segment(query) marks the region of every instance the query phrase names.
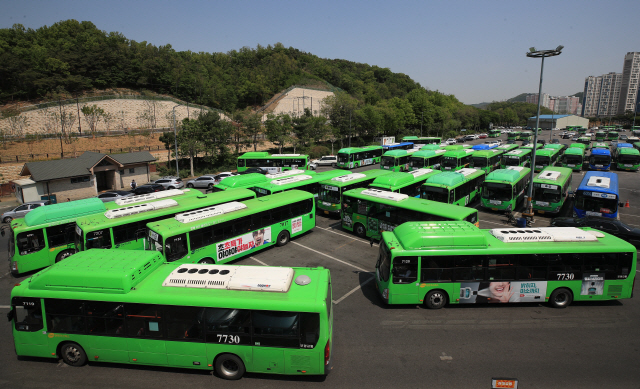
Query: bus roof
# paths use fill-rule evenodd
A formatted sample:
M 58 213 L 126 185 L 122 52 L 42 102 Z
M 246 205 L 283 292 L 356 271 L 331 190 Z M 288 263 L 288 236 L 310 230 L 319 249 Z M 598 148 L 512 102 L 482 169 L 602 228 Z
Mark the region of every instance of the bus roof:
M 562 144 L 548 144 L 544 146 L 546 147 L 544 148 L 549 149 L 555 149 L 560 151 L 566 148 L 566 145 Z
M 255 188 L 260 188 L 268 190 L 272 192 L 277 191 L 283 191 L 291 189 L 294 189 L 302 184 L 303 185 L 315 183 L 335 177 L 345 175 L 345 171 L 340 169 L 333 169 L 311 175 L 304 174 L 275 180 L 265 183 L 253 186 Z
M 224 307 L 243 309 L 270 309 L 275 305 L 283 310 L 311 311 L 310 305 L 321 305 L 326 297 L 329 279 L 329 270 L 321 267 L 313 268 L 183 264 L 163 263 L 161 253 L 150 251 L 112 250 L 95 249 L 79 253 L 32 276 L 30 282 L 24 284 L 25 293 L 41 297 L 43 291 L 47 291 L 46 297 L 76 298 L 80 299 L 158 304 Z M 280 291 L 274 292 L 260 285 L 280 285 Z M 310 283 L 296 282 L 301 274 L 309 277 Z M 170 281 L 176 279 L 180 281 L 188 279 L 193 282 L 183 282 L 174 286 Z M 213 285 L 209 280 L 221 281 L 221 285 Z
M 382 149 L 382 146 L 378 145 L 369 145 L 371 146 L 358 147 L 354 147 L 342 148 L 337 152 L 340 153 L 351 153 L 365 151 L 371 150 Z
M 490 149 L 492 150 L 480 150 L 476 151 L 471 155 L 474 157 L 488 157 L 486 158 L 492 157 L 498 155 L 500 155 L 505 152 L 502 150 Z
M 382 232 L 383 239 L 393 245 L 400 245 L 396 250 L 438 250 L 440 254 L 444 250 L 453 252 L 453 250 L 498 250 L 505 253 L 520 253 L 543 252 L 553 253 L 560 252 L 571 252 L 576 249 L 576 244 L 597 251 L 604 248 L 608 251 L 625 252 L 635 250 L 632 245 L 618 238 L 590 228 L 559 227 L 478 229 L 472 223 L 461 221 L 450 221 L 448 222 L 407 222 L 397 227 L 391 232 Z
M 591 155 L 603 155 L 610 156 L 611 154 L 609 149 L 607 148 L 595 148 L 591 150 Z
M 582 143 L 574 143 L 570 144 L 569 148 L 580 148 L 584 150 L 586 149 L 586 145 Z
M 354 183 L 381 176 L 390 174 L 392 172 L 388 170 L 376 169 L 371 169 L 361 172 L 355 173 L 351 173 L 344 175 L 333 177 L 319 182 L 319 184 L 324 185 L 330 185 L 340 187 L 350 185 Z
M 640 155 L 640 151 L 637 149 L 633 148 L 629 148 L 625 147 L 618 150 L 618 154 L 621 155 Z
M 443 172 L 440 174 L 429 177 L 424 185 L 438 186 L 442 186 L 451 187 L 456 186 L 468 180 L 484 175 L 486 173 L 482 170 L 465 168 L 455 172 Z
M 455 150 L 451 150 L 447 151 L 443 154 L 443 156 L 448 157 L 454 157 L 459 158 L 464 157 L 475 152 L 474 150 L 470 149 L 459 149 Z
M 543 169 L 538 175 L 534 177 L 534 183 L 541 183 L 561 185 L 572 177 L 572 169 L 568 168 L 558 167 L 552 167 L 550 166 Z
M 584 156 L 585 150 L 584 148 L 573 147 L 569 147 L 571 148 L 566 149 L 564 154 L 567 155 L 579 155 Z
M 297 169 L 291 169 L 293 170 L 288 170 L 277 173 L 268 174 L 254 173 L 242 174 L 235 176 L 228 177 L 223 180 L 217 185 L 215 187 L 216 191 L 226 190 L 236 188 L 244 188 L 268 182 L 272 180 L 302 174 L 315 176 L 316 171 Z
M 302 154 L 270 154 L 267 152 L 247 152 L 237 158 L 268 158 L 272 157 L 277 158 L 300 157 L 308 157 L 308 155 Z
M 385 156 L 400 157 L 405 156 L 409 154 L 407 150 L 389 150 L 391 151 L 387 151 L 382 155 Z
M 552 156 L 558 153 L 559 151 L 558 149 L 546 148 L 539 150 L 536 151 L 536 156 Z
M 440 149 L 440 145 L 436 144 L 426 144 L 428 145 L 424 145 L 420 150 L 424 151 L 427 150 L 436 150 Z
M 618 194 L 618 176 L 616 173 L 599 171 L 588 171 L 583 178 L 577 190 L 592 191 Z
M 495 149 L 501 150 L 512 151 L 510 150 L 518 149 L 519 147 L 519 145 L 513 144 L 504 144 L 499 146 Z
M 513 150 L 506 153 L 505 155 L 510 156 L 516 156 L 521 157 L 519 156 L 524 156 L 531 153 L 531 149 L 516 149 L 518 150 Z
M 613 146 L 620 149 L 623 148 L 633 148 L 633 145 L 630 143 L 620 142 L 614 145 L 616 146 Z
M 241 188 L 228 191 L 212 193 L 211 194 L 187 197 L 176 199 L 161 200 L 158 207 L 145 207 L 144 213 L 134 211 L 142 205 L 127 206 L 109 210 L 107 212 L 81 217 L 76 220 L 76 224 L 86 232 L 102 229 L 125 224 L 138 220 L 143 217 L 146 219 L 165 216 L 169 217 L 177 212 L 184 212 L 195 209 L 236 200 L 243 198 L 254 198 L 256 193 L 248 189 Z M 130 208 L 132 212 L 127 212 Z
M 39 207 L 26 214 L 24 218 L 24 225 L 30 227 L 58 222 L 69 221 L 83 216 L 92 215 L 98 213 L 104 212 L 108 209 L 103 202 L 97 198 L 85 199 L 48 205 Z
M 497 169 L 492 172 L 486 177 L 485 182 L 497 182 L 508 183 L 513 184 L 517 182 L 522 178 L 526 176 L 530 173 L 530 169 L 523 167 L 509 167 L 505 169 Z
M 410 172 L 396 172 L 386 175 L 378 177 L 368 186 L 375 187 L 393 189 L 406 186 L 416 181 L 420 181 L 438 174 L 442 174 L 442 171 L 425 168 L 414 170 Z
M 422 149 L 412 154 L 411 157 L 420 157 L 425 158 L 432 157 L 443 154 L 447 151 L 440 149 L 428 150 Z

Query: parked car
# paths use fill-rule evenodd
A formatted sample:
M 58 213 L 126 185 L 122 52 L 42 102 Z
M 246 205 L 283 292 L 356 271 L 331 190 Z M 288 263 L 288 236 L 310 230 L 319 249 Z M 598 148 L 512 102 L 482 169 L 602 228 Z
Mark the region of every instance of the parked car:
M 257 173 L 265 175 L 270 173 L 266 170 L 259 167 L 250 167 L 245 170 L 236 174 L 240 175 L 244 174 Z
M 544 147 L 546 144 L 546 140 L 542 139 L 537 139 L 537 143 L 540 144 L 542 144 Z
M 450 139 L 447 139 L 445 143 L 447 143 L 449 145 L 453 145 L 457 143 L 457 140 L 453 138 L 448 138 Z
M 28 202 L 20 205 L 10 210 L 5 212 L 1 215 L 0 220 L 5 223 L 11 223 L 12 219 L 24 217 L 30 211 L 41 206 L 49 205 L 49 200 L 46 201 L 38 201 Z
M 627 139 L 628 144 L 629 143 L 631 143 L 640 142 L 640 138 L 633 136 L 632 136 Z
M 220 183 L 221 180 L 227 177 L 234 176 L 238 173 L 227 172 L 223 172 L 216 175 L 205 175 L 189 181 L 187 183 L 187 188 L 212 188 L 216 185 Z
M 621 135 L 619 135 L 619 140 L 622 141 L 627 141 L 629 137 L 627 135 L 623 134 Z
M 476 135 L 467 135 L 464 137 L 465 141 L 469 141 L 478 139 L 478 136 Z
M 102 202 L 107 202 L 114 201 L 121 198 L 129 197 L 134 195 L 132 192 L 128 191 L 122 191 L 117 190 L 113 191 L 109 191 L 102 193 L 95 197 L 99 198 Z
M 560 140 L 557 138 L 553 138 L 552 140 L 552 144 L 560 144 Z
M 312 170 L 316 170 L 317 166 L 330 166 L 335 167 L 337 162 L 337 156 L 333 156 L 332 155 L 328 156 L 323 156 L 319 159 L 314 160 L 310 162 L 309 167 Z
M 521 145 L 522 146 L 520 147 L 525 146 L 531 143 L 529 140 L 523 140 Z
M 631 227 L 618 220 L 603 217 L 593 216 L 586 216 L 581 218 L 561 217 L 552 219 L 550 224 L 554 227 L 589 227 L 594 228 L 618 237 L 636 246 L 640 246 L 640 229 Z
M 145 184 L 137 187 L 132 191 L 130 192 L 136 195 L 148 194 L 165 190 L 165 188 L 162 184 L 148 183 L 150 184 Z
M 161 179 L 154 181 L 156 182 L 153 183 L 162 185 L 165 189 L 179 189 L 184 187 L 184 183 L 182 182 L 181 178 L 172 176 L 167 176 L 169 177 L 162 177 Z
M 560 136 L 564 139 L 571 139 L 572 135 L 569 133 L 565 133 Z
M 506 143 L 507 144 L 517 144 L 517 141 L 512 139 L 511 140 L 507 140 Z
M 476 139 L 484 139 L 488 137 L 488 135 L 484 133 L 480 134 L 479 134 Z

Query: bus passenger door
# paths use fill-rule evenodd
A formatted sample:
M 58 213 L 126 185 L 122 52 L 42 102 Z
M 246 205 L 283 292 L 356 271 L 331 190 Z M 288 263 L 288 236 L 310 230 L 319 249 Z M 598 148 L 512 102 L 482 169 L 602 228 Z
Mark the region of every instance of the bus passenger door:
M 394 258 L 391 273 L 391 278 L 392 285 L 389 289 L 389 303 L 398 304 L 413 304 L 418 303 L 418 292 L 419 288 L 418 275 L 418 256 L 399 256 Z
M 47 345 L 47 335 L 44 335 L 42 330 L 44 327 L 41 303 L 40 298 L 18 297 L 14 297 L 11 302 L 12 306 L 10 311 L 7 317 L 13 320 L 14 330 L 14 343 L 16 354 L 23 356 L 34 356 L 41 357 L 48 354 Z
M 129 362 L 150 365 L 167 365 L 167 355 L 165 341 L 163 334 L 162 310 L 160 306 L 144 304 L 125 304 L 126 322 L 127 344 L 129 352 Z

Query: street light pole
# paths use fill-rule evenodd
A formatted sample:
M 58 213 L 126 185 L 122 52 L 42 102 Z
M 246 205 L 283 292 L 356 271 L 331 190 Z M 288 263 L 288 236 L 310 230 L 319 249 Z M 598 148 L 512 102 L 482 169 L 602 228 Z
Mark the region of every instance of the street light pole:
M 531 173 L 527 199 L 525 206 L 528 212 L 526 216 L 533 216 L 532 201 L 533 184 L 535 169 L 536 148 L 537 144 L 537 137 L 539 125 L 542 94 L 543 71 L 544 67 L 544 57 L 550 57 L 559 55 L 564 46 L 560 45 L 554 50 L 536 50 L 535 47 L 531 47 L 526 55 L 527 57 L 538 58 L 542 58 L 541 66 L 538 101 L 536 121 L 536 126 L 534 132 L 534 137 L 532 151 L 531 166 Z
M 176 172 L 177 172 L 176 176 L 179 177 L 179 171 L 178 158 L 177 137 L 176 125 L 175 114 L 175 108 L 181 105 L 176 105 L 172 108 L 173 116 L 173 120 L 174 140 L 175 149 L 176 167 Z
M 552 118 L 550 132 L 550 138 L 549 140 L 551 143 L 552 139 L 552 133 L 554 126 L 554 121 L 555 103 L 556 99 L 551 99 L 549 100 L 553 101 L 552 115 Z
M 423 110 L 421 113 L 421 131 L 420 136 L 422 137 L 423 132 L 422 128 L 423 124 Z

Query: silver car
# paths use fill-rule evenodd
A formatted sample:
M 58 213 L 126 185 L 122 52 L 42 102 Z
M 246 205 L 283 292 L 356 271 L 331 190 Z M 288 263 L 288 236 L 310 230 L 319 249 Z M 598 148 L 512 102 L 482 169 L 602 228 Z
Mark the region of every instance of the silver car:
M 227 172 L 223 172 L 216 175 L 207 175 L 199 177 L 193 180 L 187 181 L 187 188 L 207 188 L 211 189 L 216 185 L 224 178 L 237 175 L 237 173 Z
M 162 185 L 165 189 L 179 189 L 184 187 L 184 184 L 181 179 L 182 178 L 170 176 L 168 177 L 162 177 L 162 178 L 155 181 L 156 182 L 153 183 Z
M 11 210 L 4 212 L 0 218 L 4 223 L 11 223 L 12 219 L 24 217 L 27 213 L 36 208 L 42 206 L 49 204 L 49 201 L 36 201 L 32 202 L 28 202 L 18 206 Z
M 114 201 L 121 198 L 128 197 L 133 195 L 133 193 L 128 191 L 121 191 L 117 190 L 119 191 L 110 191 L 103 193 L 102 193 L 95 197 L 97 197 L 103 202 L 107 202 Z

